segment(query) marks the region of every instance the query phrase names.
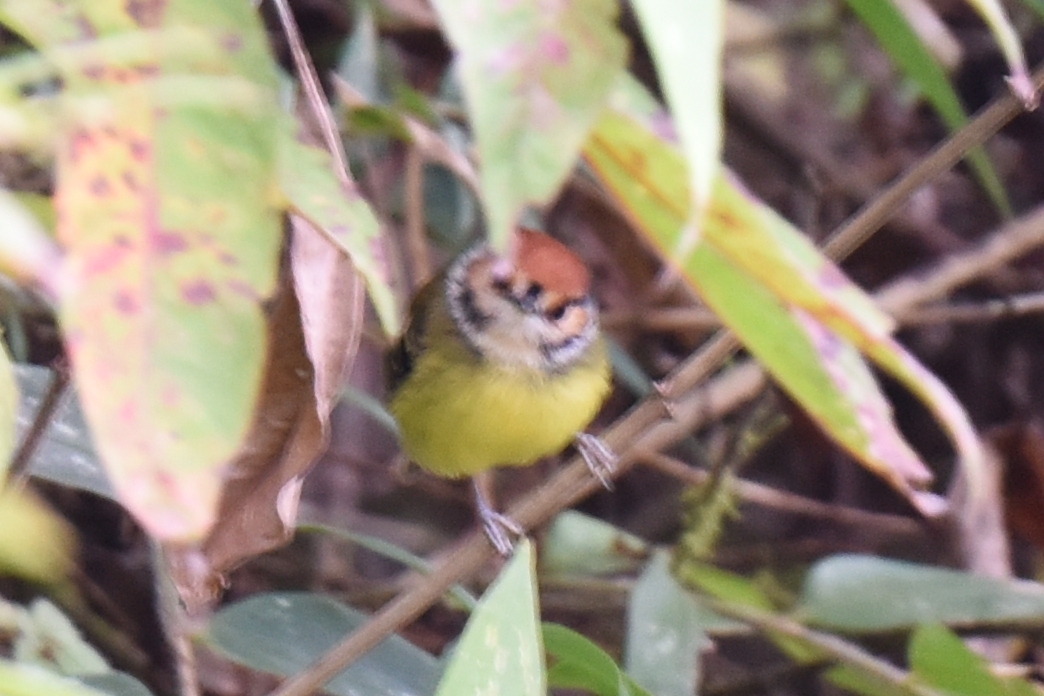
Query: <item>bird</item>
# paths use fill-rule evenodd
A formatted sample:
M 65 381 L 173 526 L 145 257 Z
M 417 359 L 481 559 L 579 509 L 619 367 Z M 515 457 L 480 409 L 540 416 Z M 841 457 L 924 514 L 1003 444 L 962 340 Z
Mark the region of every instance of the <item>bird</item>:
M 404 452 L 423 469 L 447 478 L 471 477 L 496 467 L 530 465 L 575 443 L 591 470 L 608 488 L 614 460 L 612 452 L 600 439 L 583 431 L 595 417 L 611 390 L 611 369 L 606 343 L 599 329 L 598 309 L 591 292 L 591 273 L 577 255 L 553 237 L 529 228 L 517 228 L 508 252 L 501 256 L 484 242 L 469 248 L 415 294 L 405 331 L 386 359 L 390 411 L 398 423 Z M 515 521 L 495 510 L 479 486 L 474 485 L 476 507 L 486 535 L 500 554 L 510 555 L 513 537 L 525 533 Z

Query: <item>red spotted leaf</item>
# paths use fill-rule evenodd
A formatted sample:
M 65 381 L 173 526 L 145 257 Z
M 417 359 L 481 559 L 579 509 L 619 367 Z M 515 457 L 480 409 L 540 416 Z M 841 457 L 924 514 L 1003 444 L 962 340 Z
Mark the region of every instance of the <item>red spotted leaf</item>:
M 247 431 L 257 396 L 266 351 L 262 302 L 273 292 L 281 238 L 280 212 L 275 204 L 278 111 L 275 71 L 260 23 L 248 3 L 204 3 L 176 0 L 162 4 L 9 2 L 2 9 L 17 16 L 19 30 L 45 52 L 69 38 L 69 26 L 100 40 L 124 32 L 155 30 L 174 24 L 196 27 L 213 39 L 211 50 L 163 57 L 96 56 L 60 64 L 68 109 L 57 149 L 58 240 L 64 248 L 60 315 L 79 394 L 99 452 L 122 502 L 160 539 L 184 541 L 202 538 L 215 519 L 225 468 Z M 65 28 L 52 31 L 33 16 L 33 10 L 50 12 L 75 6 L 83 9 Z M 200 96 L 203 76 L 245 86 L 244 92 L 223 101 L 221 93 Z
M 578 0 L 554 3 L 445 0 L 433 2 L 448 36 L 458 53 L 459 71 L 477 143 L 483 199 L 489 223 L 491 243 L 503 249 L 520 213 L 527 204 L 547 202 L 576 163 L 584 138 L 600 112 L 627 58 L 627 44 L 616 27 L 617 4 L 611 0 Z

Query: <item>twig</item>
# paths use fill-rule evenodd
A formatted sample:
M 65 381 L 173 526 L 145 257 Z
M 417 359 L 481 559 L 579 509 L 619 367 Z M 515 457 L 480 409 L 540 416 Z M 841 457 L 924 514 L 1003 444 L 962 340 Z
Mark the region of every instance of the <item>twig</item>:
M 987 274 L 1015 259 L 1044 244 L 1044 205 L 1021 217 L 1009 222 L 978 247 L 967 252 L 950 257 L 926 274 L 905 277 L 880 289 L 875 295 L 880 305 L 887 311 L 902 320 L 906 312 L 918 305 L 944 298 L 955 288 Z
M 407 146 L 405 162 L 405 215 L 407 246 L 413 274 L 413 280 L 417 287 L 423 286 L 432 275 L 432 262 L 425 232 L 424 197 L 424 158 L 418 146 L 411 144 Z
M 927 324 L 960 323 L 980 323 L 1044 312 L 1044 291 L 973 303 L 941 304 L 911 309 L 905 312 L 900 320 L 903 326 Z
M 748 624 L 765 634 L 789 637 L 816 648 L 841 664 L 850 665 L 891 685 L 897 693 L 904 693 L 913 696 L 944 696 L 941 692 L 910 678 L 909 674 L 886 661 L 878 658 L 855 645 L 833 635 L 809 629 L 799 622 L 761 610 L 715 599 L 704 595 L 699 600 L 716 613 Z
M 287 38 L 296 71 L 327 148 L 333 158 L 335 173 L 339 178 L 343 187 L 350 189 L 354 188 L 354 181 L 351 176 L 345 151 L 335 122 L 314 67 L 301 38 L 296 22 L 286 0 L 272 0 L 278 14 L 282 28 Z
M 916 534 L 922 530 L 915 520 L 898 515 L 872 512 L 856 508 L 825 503 L 744 479 L 734 479 L 732 485 L 738 496 L 745 501 L 758 504 L 769 508 L 825 520 L 839 524 L 883 528 L 890 534 L 901 536 Z M 649 452 L 641 455 L 641 461 L 664 473 L 691 484 L 700 485 L 711 476 L 708 472 L 688 465 L 681 461 L 658 452 Z
M 1044 292 L 1036 292 L 977 302 L 936 304 L 904 310 L 902 316 L 896 318 L 902 326 L 954 323 L 980 323 L 1044 312 Z M 661 307 L 639 312 L 615 312 L 602 315 L 602 324 L 608 331 L 636 325 L 644 329 L 658 331 L 678 331 L 714 329 L 722 326 L 720 318 L 711 311 L 700 307 Z M 968 252 L 975 255 L 982 251 Z M 1022 253 L 1031 250 L 1023 248 Z M 982 277 L 988 273 L 979 273 Z
M 67 366 L 62 359 L 54 365 L 54 375 L 34 416 L 32 422 L 12 460 L 9 469 L 9 485 L 22 486 L 28 475 L 27 469 L 60 404 L 70 380 L 70 374 Z
M 984 143 L 1010 121 L 1025 110 L 1018 98 L 1010 92 L 1004 94 L 984 109 L 963 128 L 938 146 L 915 166 L 859 211 L 827 239 L 822 250 L 835 261 L 845 259 L 883 226 L 918 189 L 943 172 L 954 166 L 972 149 Z M 1032 75 L 1033 87 L 1039 91 L 1044 85 L 1044 67 L 1039 67 Z

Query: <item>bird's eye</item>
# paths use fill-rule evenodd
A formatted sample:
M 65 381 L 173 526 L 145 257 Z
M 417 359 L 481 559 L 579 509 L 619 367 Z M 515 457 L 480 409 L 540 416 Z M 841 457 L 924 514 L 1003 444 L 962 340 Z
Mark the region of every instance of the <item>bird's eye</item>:
M 500 296 L 506 296 L 511 294 L 511 287 L 509 282 L 507 279 L 497 278 L 492 281 L 492 287 Z
M 567 310 L 567 306 L 563 304 L 564 305 L 559 305 L 548 310 L 545 314 L 547 319 L 553 322 L 559 322 L 565 315 Z
M 533 300 L 540 296 L 543 292 L 543 286 L 536 282 L 531 282 L 526 290 L 525 298 Z

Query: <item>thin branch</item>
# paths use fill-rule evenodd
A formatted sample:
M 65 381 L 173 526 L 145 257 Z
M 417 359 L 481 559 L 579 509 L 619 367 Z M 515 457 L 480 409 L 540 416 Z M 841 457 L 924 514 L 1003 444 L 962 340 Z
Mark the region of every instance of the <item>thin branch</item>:
M 343 187 L 350 189 L 354 188 L 354 181 L 351 176 L 346 155 L 337 126 L 326 99 L 313 64 L 304 45 L 295 20 L 286 0 L 272 0 L 277 12 L 291 51 L 296 71 L 315 119 L 320 129 L 327 149 L 333 157 L 335 173 L 339 178 Z
M 743 479 L 734 479 L 731 485 L 742 500 L 789 513 L 811 517 L 845 525 L 883 528 L 887 533 L 899 536 L 914 535 L 923 529 L 915 520 L 898 515 L 872 512 L 856 508 L 826 503 Z M 666 474 L 693 485 L 701 485 L 711 476 L 707 471 L 693 467 L 679 460 L 657 452 L 649 452 L 642 455 L 642 462 Z
M 941 692 L 910 678 L 909 673 L 834 635 L 813 630 L 796 621 L 761 610 L 716 599 L 702 595 L 700 601 L 719 614 L 748 624 L 765 634 L 789 637 L 816 648 L 836 660 L 840 664 L 848 665 L 887 683 L 895 689 L 895 693 L 901 693 L 913 696 L 944 696 Z
M 1044 292 L 1037 292 L 974 303 L 938 304 L 912 309 L 904 313 L 900 322 L 905 326 L 931 324 L 956 323 L 983 323 L 1044 312 Z
M 1034 292 L 977 302 L 941 303 L 905 310 L 898 320 L 903 327 L 920 325 L 957 323 L 983 323 L 1044 312 L 1044 292 Z M 661 307 L 640 311 L 618 311 L 604 314 L 601 319 L 603 327 L 610 331 L 632 327 L 656 331 L 703 331 L 722 327 L 721 319 L 710 310 L 700 307 Z M 1022 253 L 1033 250 L 1023 248 Z M 970 252 L 976 255 L 982 251 Z M 983 271 L 980 276 L 989 275 Z
M 422 286 L 432 277 L 432 263 L 425 228 L 424 197 L 424 157 L 418 146 L 411 144 L 407 146 L 405 165 L 405 215 L 407 246 L 413 278 L 416 287 Z
M 1015 95 L 1009 92 L 998 98 L 971 120 L 968 124 L 938 146 L 915 166 L 859 211 L 827 239 L 822 250 L 835 261 L 844 259 L 857 249 L 898 212 L 903 204 L 921 187 L 959 162 L 970 150 L 983 144 L 1014 118 L 1025 111 L 1023 104 Z M 1044 87 L 1044 67 L 1038 67 L 1032 76 L 1033 87 L 1038 91 Z
M 1027 214 L 1009 222 L 975 249 L 949 257 L 940 264 L 926 273 L 905 277 L 882 288 L 875 295 L 879 303 L 883 308 L 901 321 L 907 312 L 918 305 L 945 298 L 956 288 L 992 272 L 1013 260 L 1039 247 L 1044 245 L 1044 206 L 1040 206 Z
M 63 360 L 54 366 L 52 379 L 29 428 L 12 459 L 9 469 L 9 485 L 22 486 L 28 475 L 28 467 L 60 404 L 70 380 L 69 371 Z

